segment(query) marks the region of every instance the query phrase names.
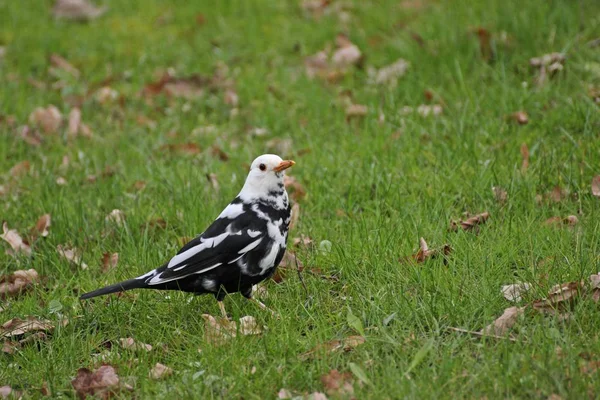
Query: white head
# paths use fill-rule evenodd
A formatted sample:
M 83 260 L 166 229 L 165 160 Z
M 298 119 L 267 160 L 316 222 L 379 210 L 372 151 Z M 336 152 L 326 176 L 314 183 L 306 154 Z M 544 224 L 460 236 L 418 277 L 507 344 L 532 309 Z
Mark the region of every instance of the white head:
M 296 163 L 290 160 L 282 160 L 279 156 L 271 154 L 265 154 L 256 158 L 251 165 L 250 170 L 239 196 L 244 201 L 248 201 L 259 198 L 264 199 L 275 196 L 280 193 L 282 196 L 285 192 L 283 181 L 284 171 Z

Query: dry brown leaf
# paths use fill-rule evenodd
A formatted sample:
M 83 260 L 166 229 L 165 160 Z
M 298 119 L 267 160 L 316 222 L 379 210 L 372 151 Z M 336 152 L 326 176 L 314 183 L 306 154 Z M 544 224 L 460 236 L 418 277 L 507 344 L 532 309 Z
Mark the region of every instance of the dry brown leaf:
M 13 177 L 19 177 L 24 175 L 30 170 L 31 166 L 29 161 L 28 160 L 24 160 L 16 164 L 9 170 L 9 174 Z
M 560 216 L 555 216 L 547 219 L 544 223 L 544 225 L 551 226 L 559 227 L 560 226 L 566 226 L 570 227 L 574 226 L 578 224 L 578 219 L 575 215 L 571 215 L 564 218 L 558 217 Z
M 271 279 L 277 283 L 281 283 L 284 279 L 289 271 L 296 270 L 303 271 L 304 267 L 301 261 L 297 259 L 296 254 L 288 249 L 284 254 L 283 258 Z
M 176 78 L 168 73 L 164 74 L 158 81 L 146 85 L 143 90 L 143 94 L 147 97 L 162 94 L 172 97 L 178 97 L 188 99 L 194 99 L 203 96 L 207 90 L 212 86 L 220 86 L 219 80 L 223 78 L 217 72 L 213 78 L 208 78 L 197 75 L 181 78 Z
M 29 123 L 40 128 L 46 133 L 56 133 L 60 127 L 62 123 L 62 115 L 56 106 L 51 105 L 46 108 L 41 107 L 37 107 L 29 116 Z
M 95 97 L 97 101 L 101 104 L 108 104 L 118 99 L 119 95 L 117 91 L 108 86 L 103 86 L 95 93 Z
M 348 352 L 361 345 L 365 342 L 365 337 L 356 335 L 347 337 L 341 340 L 332 340 L 328 342 L 318 345 L 309 351 L 300 355 L 299 358 L 301 360 L 306 360 L 310 358 L 314 357 L 320 354 L 328 354 L 341 351 Z
M 56 184 L 60 186 L 64 186 L 67 185 L 68 182 L 67 181 L 64 177 L 60 176 L 56 178 Z
M 88 396 L 96 396 L 104 400 L 111 398 L 123 389 L 130 391 L 134 389 L 130 386 L 121 382 L 114 368 L 109 365 L 103 365 L 96 370 L 92 371 L 86 368 L 81 368 L 77 371 L 77 375 L 71 382 L 72 385 L 80 399 L 84 399 Z
M 76 137 L 80 129 L 81 123 L 81 111 L 79 108 L 75 107 L 70 111 L 69 115 L 68 128 L 68 135 L 71 137 Z
M 526 307 L 510 307 L 505 309 L 502 315 L 498 318 L 491 324 L 484 328 L 481 332 L 483 335 L 487 335 L 504 336 L 516 323 L 518 318 L 524 311 Z
M 358 104 L 350 104 L 345 110 L 346 121 L 350 121 L 352 119 L 365 117 L 368 113 L 368 107 L 364 105 Z
M 350 372 L 341 373 L 334 369 L 329 372 L 328 374 L 321 376 L 321 381 L 323 384 L 326 394 L 330 396 L 341 397 L 353 396 L 354 392 L 353 382 L 354 384 L 353 374 Z
M 119 226 L 123 226 L 123 225 L 125 221 L 125 216 L 124 212 L 118 209 L 114 209 L 105 217 L 105 221 L 110 222 L 108 223 L 113 223 Z
M 225 162 L 229 160 L 229 157 L 225 151 L 221 149 L 218 145 L 214 144 L 211 148 L 211 151 L 212 155 L 218 157 L 220 160 Z
M 329 64 L 327 52 L 321 51 L 314 55 L 305 58 L 304 63 L 307 75 L 310 78 L 316 77 L 325 78 L 329 72 L 330 67 Z
M 385 85 L 390 87 L 394 87 L 397 85 L 398 79 L 405 75 L 407 71 L 410 66 L 409 62 L 401 58 L 395 62 L 387 66 L 381 68 L 377 70 L 373 68 L 369 68 L 368 73 L 370 80 L 371 84 L 381 85 Z
M 508 119 L 517 123 L 520 125 L 524 125 L 528 124 L 529 120 L 528 114 L 524 111 L 518 111 L 511 114 L 507 117 Z
M 101 269 L 103 273 L 106 273 L 111 270 L 115 268 L 118 262 L 119 258 L 119 254 L 117 253 L 108 253 L 108 252 L 103 254 L 102 261 L 102 265 Z
M 477 232 L 479 225 L 485 223 L 490 216 L 488 211 L 478 214 L 465 220 L 457 221 L 451 221 L 450 231 L 456 231 L 460 228 L 465 231 L 471 231 L 473 230 Z
M 38 130 L 37 129 L 33 129 L 26 125 L 23 125 L 19 130 L 19 136 L 28 144 L 36 147 L 41 145 L 43 139 Z
M 64 58 L 57 54 L 50 54 L 50 62 L 53 67 L 64 71 L 76 78 L 78 78 L 80 74 L 79 70 L 70 63 Z
M 492 189 L 495 198 L 498 203 L 503 204 L 507 202 L 508 196 L 506 190 L 501 187 L 497 186 L 493 186 Z
M 333 53 L 332 58 L 332 63 L 334 67 L 342 69 L 346 68 L 351 66 L 360 64 L 362 61 L 362 54 L 359 48 L 348 40 L 343 35 L 338 35 L 338 38 L 343 37 L 346 39 L 338 40 L 339 48 Z
M 433 249 L 429 249 L 428 245 L 422 236 L 420 239 L 420 245 L 419 249 L 416 254 L 413 254 L 412 256 L 404 258 L 399 261 L 408 260 L 406 259 L 412 260 L 418 263 L 422 263 L 430 258 L 434 258 L 440 255 L 445 256 L 449 255 L 452 250 L 451 245 L 447 244 L 439 248 Z
M 531 289 L 531 284 L 527 283 L 522 283 L 518 282 L 520 283 L 506 285 L 502 286 L 501 292 L 505 298 L 509 301 L 514 302 L 520 302 L 522 299 L 522 295 Z
M 228 341 L 228 340 L 237 336 L 238 332 L 236 321 L 230 321 L 229 319 L 220 317 L 214 317 L 208 314 L 202 314 L 202 316 L 205 321 L 205 340 L 210 343 L 216 346 L 221 345 Z M 257 335 L 262 333 L 263 329 L 256 321 L 254 317 L 248 316 L 240 318 L 240 328 L 239 333 L 242 335 Z
M 583 286 L 582 282 L 575 282 L 575 281 L 556 285 L 549 290 L 548 297 L 543 299 L 537 300 L 532 303 L 533 307 L 540 312 L 555 313 L 570 306 L 572 303 L 581 293 Z
M 303 234 L 300 235 L 302 236 L 293 238 L 292 242 L 293 246 L 302 247 L 308 248 L 309 247 L 313 246 L 313 239 L 310 237 Z
M 31 254 L 31 248 L 27 242 L 23 240 L 17 231 L 13 229 L 8 229 L 7 223 L 3 221 L 3 234 L 0 235 L 0 238 L 7 242 L 11 246 L 12 250 L 7 250 L 7 254 L 14 256 L 20 253 L 30 256 Z
M 141 350 L 150 351 L 154 348 L 151 345 L 135 341 L 133 338 L 129 337 L 127 338 L 121 338 L 119 339 L 120 345 L 123 349 L 130 350 L 138 351 Z
M 400 115 L 408 115 L 412 114 L 416 112 L 418 114 L 423 117 L 435 116 L 435 117 L 439 116 L 443 113 L 443 109 L 442 105 L 438 104 L 428 105 L 430 104 L 422 104 L 416 108 L 409 106 L 405 106 L 400 109 Z
M 306 191 L 302 185 L 298 181 L 296 178 L 288 175 L 284 175 L 284 185 L 290 197 L 293 201 L 297 202 L 303 199 L 306 195 Z
M 296 226 L 298 223 L 300 215 L 300 206 L 298 203 L 294 203 L 291 208 L 291 220 L 289 226 L 289 230 L 293 230 Z
M 57 250 L 59 254 L 73 264 L 82 268 L 80 269 L 87 269 L 88 267 L 86 263 L 82 262 L 82 258 L 80 250 L 75 248 L 71 248 L 59 244 L 57 246 Z
M 224 93 L 224 103 L 228 105 L 233 107 L 237 107 L 239 103 L 239 97 L 237 93 L 234 89 L 230 88 L 227 88 Z
M 205 175 L 212 188 L 217 192 L 218 192 L 220 188 L 216 174 L 212 173 L 209 173 Z
M 197 144 L 190 142 L 186 143 L 181 143 L 164 145 L 160 147 L 160 151 L 168 151 L 172 153 L 191 155 L 195 155 L 201 153 L 201 148 Z
M 594 197 L 600 198 L 600 175 L 593 177 L 591 184 L 591 190 Z
M 173 369 L 164 365 L 160 363 L 156 363 L 149 373 L 149 377 L 152 379 L 157 380 L 167 377 L 173 374 Z
M 536 84 L 540 86 L 544 85 L 547 81 L 550 78 L 556 74 L 556 72 L 560 71 L 564 68 L 563 65 L 566 59 L 564 54 L 560 53 L 550 53 L 540 57 L 530 58 L 530 65 L 537 69 L 537 75 L 535 79 Z
M 5 299 L 8 297 L 14 297 L 27 291 L 40 281 L 39 275 L 35 269 L 31 269 L 27 270 L 18 270 L 9 275 L 0 275 L 0 299 Z
M 22 399 L 22 393 L 23 392 L 12 389 L 10 386 L 6 385 L 0 387 L 0 399 Z
M 98 8 L 86 0 L 57 0 L 52 10 L 54 17 L 60 19 L 64 19 L 76 21 L 87 21 L 95 19 L 99 17 L 106 12 L 107 8 L 103 7 Z
M 41 320 L 32 316 L 30 316 L 25 320 L 18 318 L 14 318 L 4 323 L 0 328 L 0 337 L 8 338 L 21 336 L 27 333 L 36 332 L 50 332 L 54 330 L 55 326 L 53 322 L 48 320 Z M 58 323 L 62 326 L 66 326 L 68 324 L 68 320 L 64 319 Z
M 530 155 L 528 147 L 526 143 L 523 143 L 520 148 L 522 159 L 521 171 L 524 172 L 528 169 L 529 165 Z
M 35 226 L 31 229 L 30 234 L 31 240 L 34 241 L 39 237 L 46 237 L 50 234 L 48 230 L 51 224 L 51 218 L 50 214 L 44 214 L 37 221 Z
M 472 30 L 472 32 L 476 34 L 478 38 L 480 47 L 480 51 L 482 59 L 487 62 L 494 60 L 495 56 L 494 50 L 492 46 L 492 34 L 486 29 L 482 27 L 479 27 Z

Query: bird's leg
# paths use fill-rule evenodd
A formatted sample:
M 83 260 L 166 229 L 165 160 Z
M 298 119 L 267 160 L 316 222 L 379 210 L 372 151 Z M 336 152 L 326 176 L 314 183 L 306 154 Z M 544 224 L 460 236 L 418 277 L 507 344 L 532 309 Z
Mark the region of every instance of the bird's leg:
M 228 317 L 223 301 L 219 301 L 218 299 L 218 305 L 222 314 L 223 318 L 228 319 Z
M 264 304 L 260 301 L 252 297 L 249 297 L 248 300 L 255 303 L 258 307 L 271 313 L 273 317 L 279 319 L 280 317 L 278 313 L 274 311 L 269 308 Z

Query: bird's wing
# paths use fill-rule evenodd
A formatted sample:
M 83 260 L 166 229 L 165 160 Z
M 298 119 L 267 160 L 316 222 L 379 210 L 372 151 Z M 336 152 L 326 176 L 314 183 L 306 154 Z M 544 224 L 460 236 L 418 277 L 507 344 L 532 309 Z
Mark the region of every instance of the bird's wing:
M 251 213 L 238 214 L 235 218 L 220 217 L 208 228 L 206 232 L 184 246 L 177 255 L 172 258 L 165 269 L 159 273 L 150 277 L 147 281 L 147 285 L 157 285 L 186 277 L 195 274 L 202 274 L 220 266 L 234 263 L 250 251 L 258 247 L 266 240 L 267 232 L 265 221 L 253 217 Z

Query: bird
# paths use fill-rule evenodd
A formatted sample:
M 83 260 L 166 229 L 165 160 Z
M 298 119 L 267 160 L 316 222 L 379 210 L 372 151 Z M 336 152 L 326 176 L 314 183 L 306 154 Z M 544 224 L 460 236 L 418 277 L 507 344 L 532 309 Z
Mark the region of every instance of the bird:
M 284 183 L 284 171 L 296 164 L 293 160 L 284 160 L 275 154 L 265 154 L 256 158 L 252 163 L 244 184 L 240 192 L 223 210 L 207 229 L 186 244 L 165 264 L 140 276 L 101 288 L 80 296 L 81 301 L 98 296 L 135 289 L 177 290 L 197 294 L 211 294 L 215 296 L 223 317 L 227 319 L 227 314 L 223 301 L 227 294 L 239 292 L 247 299 L 256 303 L 259 307 L 276 315 L 261 302 L 252 297 L 252 287 L 272 276 L 283 257 L 286 250 L 289 226 L 291 219 L 291 207 Z

